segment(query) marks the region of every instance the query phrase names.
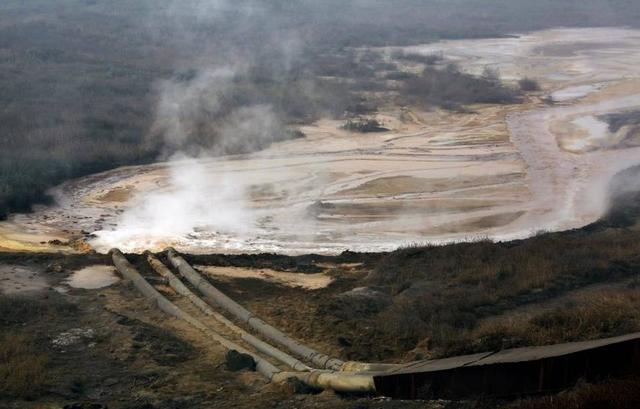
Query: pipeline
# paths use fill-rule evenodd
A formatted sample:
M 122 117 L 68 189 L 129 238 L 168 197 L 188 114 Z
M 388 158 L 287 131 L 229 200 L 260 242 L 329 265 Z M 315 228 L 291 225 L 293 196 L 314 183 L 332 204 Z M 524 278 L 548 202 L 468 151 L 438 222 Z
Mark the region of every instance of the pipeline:
M 403 366 L 398 364 L 373 363 L 353 361 L 347 361 L 341 366 L 340 371 L 349 372 L 358 372 L 362 373 L 370 372 L 375 373 L 384 372 L 399 368 Z
M 375 393 L 376 389 L 374 383 L 373 374 L 354 373 L 313 370 L 314 371 L 299 373 L 292 373 L 286 372 L 276 373 L 272 379 L 273 382 L 280 383 L 285 383 L 289 378 L 294 378 L 314 388 L 324 390 L 328 389 L 339 392 L 350 393 L 360 393 L 362 394 Z
M 313 369 L 293 357 L 277 349 L 245 331 L 220 314 L 212 310 L 209 305 L 184 285 L 181 280 L 177 277 L 160 261 L 151 253 L 147 252 L 147 260 L 154 270 L 164 278 L 167 282 L 177 293 L 186 297 L 204 313 L 212 317 L 240 336 L 245 342 L 254 347 L 257 351 L 269 356 L 285 364 L 294 370 L 306 372 Z M 368 363 L 352 361 L 347 361 L 340 367 L 340 371 L 349 372 L 382 372 L 397 368 L 397 364 Z
M 312 363 L 318 367 L 333 370 L 340 370 L 345 363 L 338 359 L 330 357 L 304 345 L 286 335 L 257 317 L 213 286 L 197 272 L 180 256 L 176 253 L 174 249 L 169 249 L 167 254 L 169 260 L 172 264 L 194 287 L 212 300 L 219 306 L 231 314 L 240 321 L 246 324 L 260 334 L 274 341 L 288 349 L 289 351 L 307 361 Z
M 243 340 L 260 352 L 285 364 L 296 371 L 306 372 L 311 370 L 311 368 L 297 359 L 277 349 L 265 342 L 248 333 L 233 323 L 222 315 L 212 310 L 209 305 L 196 295 L 188 288 L 160 261 L 150 253 L 147 253 L 147 260 L 154 270 L 163 277 L 176 292 L 189 300 L 205 314 L 212 317 L 235 333 Z
M 228 349 L 232 349 L 242 353 L 250 355 L 256 363 L 256 370 L 264 376 L 270 379 L 281 370 L 262 358 L 248 351 L 242 347 L 228 340 L 195 318 L 178 307 L 161 294 L 143 278 L 137 270 L 129 263 L 121 252 L 117 249 L 112 249 L 110 252 L 114 264 L 117 270 L 126 278 L 132 281 L 135 287 L 154 304 L 161 310 L 168 314 L 185 321 L 203 332 Z
M 128 261 L 118 249 L 112 249 L 110 253 L 115 266 L 122 276 L 130 280 L 139 291 L 161 310 L 168 314 L 185 321 L 209 336 L 228 350 L 234 350 L 251 356 L 256 363 L 256 370 L 272 382 L 282 384 L 293 378 L 298 380 L 316 389 L 331 389 L 339 392 L 360 393 L 375 393 L 375 386 L 372 375 L 367 375 L 356 373 L 335 372 L 324 370 L 313 370 L 306 372 L 292 372 L 282 371 L 266 360 L 235 343 L 227 339 L 175 305 L 150 285 Z
M 217 289 L 206 280 L 172 249 L 168 249 L 168 259 L 193 286 L 241 321 L 246 323 L 259 333 L 286 347 L 291 352 L 321 367 L 333 370 L 347 372 L 382 372 L 398 368 L 398 364 L 371 363 L 352 361 L 344 362 L 318 352 L 299 343 L 263 321 L 241 306 Z

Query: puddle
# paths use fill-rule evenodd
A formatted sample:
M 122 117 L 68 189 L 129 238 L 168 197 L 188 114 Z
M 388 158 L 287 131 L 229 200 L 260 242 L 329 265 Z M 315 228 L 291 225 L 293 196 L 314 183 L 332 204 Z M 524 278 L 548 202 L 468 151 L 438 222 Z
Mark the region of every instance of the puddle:
M 570 141 L 566 141 L 564 148 L 571 151 L 581 151 L 592 148 L 597 148 L 605 145 L 609 136 L 609 125 L 593 116 L 584 116 L 573 120 L 571 123 L 587 132 L 586 137 L 576 138 Z
M 573 121 L 574 124 L 584 129 L 588 132 L 589 139 L 594 141 L 598 141 L 606 139 L 609 133 L 609 125 L 593 116 L 587 116 L 578 118 Z
M 602 88 L 602 84 L 593 84 L 589 85 L 586 85 L 570 87 L 556 91 L 551 94 L 551 99 L 555 102 L 565 102 L 583 98 L 596 91 Z
M 66 283 L 71 287 L 85 289 L 97 289 L 109 286 L 119 281 L 119 279 L 115 272 L 114 267 L 107 265 L 93 265 L 74 272 L 67 280 Z
M 327 287 L 334 279 L 322 273 L 310 274 L 284 272 L 267 269 L 252 269 L 233 267 L 201 266 L 196 266 L 197 269 L 210 275 L 217 276 L 221 276 L 235 278 L 253 278 L 260 279 L 291 287 L 299 287 L 311 290 L 319 289 Z

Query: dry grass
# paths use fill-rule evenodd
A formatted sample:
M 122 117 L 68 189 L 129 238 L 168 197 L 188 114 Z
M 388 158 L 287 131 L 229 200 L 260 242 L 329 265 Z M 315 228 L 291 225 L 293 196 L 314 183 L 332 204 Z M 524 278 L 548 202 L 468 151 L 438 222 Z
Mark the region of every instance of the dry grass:
M 538 345 L 589 339 L 640 330 L 640 293 L 632 287 L 617 293 L 590 292 L 574 304 L 532 318 L 519 316 L 497 321 L 490 318 L 505 315 L 514 309 L 534 303 L 544 304 L 575 290 L 594 284 L 604 284 L 637 277 L 640 270 L 640 244 L 638 226 L 634 223 L 640 213 L 638 194 L 616 199 L 617 205 L 608 217 L 597 223 L 580 230 L 558 233 L 546 233 L 526 240 L 504 243 L 493 243 L 487 240 L 443 246 L 410 247 L 383 255 L 373 263 L 365 284 L 387 291 L 393 300 L 390 306 L 374 315 L 339 321 L 339 331 L 349 338 L 350 344 L 344 352 L 354 359 L 400 359 L 419 344 L 428 346 L 432 355 L 439 356 L 527 345 Z M 329 312 L 343 309 L 339 304 L 333 303 Z M 337 319 L 346 315 L 338 312 L 334 313 Z
M 0 299 L 0 325 L 4 328 L 14 325 L 25 325 L 33 321 L 53 316 L 60 316 L 71 315 L 75 313 L 78 308 L 74 305 L 58 298 L 54 299 L 48 298 L 37 298 L 14 296 L 2 296 Z
M 19 333 L 8 333 L 0 336 L 0 395 L 8 397 L 31 399 L 37 396 L 41 393 L 47 378 L 47 364 L 48 360 L 47 355 L 38 351 L 35 346 L 34 340 L 26 335 Z
M 542 345 L 615 336 L 640 330 L 640 292 L 637 288 L 621 291 L 607 291 L 579 297 L 567 304 L 527 317 L 516 315 L 485 322 L 474 329 L 457 338 L 446 350 L 447 355 L 511 348 L 529 345 Z
M 613 380 L 597 384 L 588 384 L 580 385 L 572 390 L 555 395 L 517 401 L 505 407 L 509 409 L 602 409 L 606 408 L 611 409 L 637 409 L 640 405 L 640 379 L 636 378 Z

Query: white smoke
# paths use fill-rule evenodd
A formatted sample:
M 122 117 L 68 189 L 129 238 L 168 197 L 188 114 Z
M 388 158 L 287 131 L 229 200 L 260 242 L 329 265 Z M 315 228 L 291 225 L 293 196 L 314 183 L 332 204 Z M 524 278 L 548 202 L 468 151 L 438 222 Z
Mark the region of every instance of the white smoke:
M 121 216 L 114 231 L 100 232 L 100 242 L 116 245 L 121 243 L 136 248 L 140 248 L 157 246 L 160 242 L 168 244 L 199 231 L 207 231 L 226 234 L 242 235 L 253 222 L 252 214 L 246 207 L 247 200 L 237 180 L 223 172 L 216 173 L 216 177 L 212 177 L 211 167 L 215 167 L 215 161 L 199 158 L 192 158 L 179 154 L 171 158 L 168 168 L 167 184 L 156 190 L 133 198 L 128 209 Z
M 196 131 L 196 120 L 206 120 L 206 116 L 216 113 L 221 109 L 221 97 L 230 91 L 232 86 L 232 81 L 239 69 L 238 67 L 221 67 L 223 68 L 206 69 L 194 74 L 194 78 L 189 81 L 167 80 L 161 81 L 158 86 L 159 94 L 152 135 L 160 135 L 164 140 L 164 149 L 170 155 L 178 150 L 184 149 L 189 142 L 188 137 Z
M 228 152 L 250 152 L 262 149 L 278 139 L 279 134 L 283 131 L 282 125 L 270 106 L 266 105 L 252 105 L 254 106 L 240 107 L 229 115 L 221 125 L 217 142 L 214 147 L 216 154 L 222 154 Z
M 268 75 L 277 76 L 288 72 L 304 46 L 300 37 L 280 27 L 271 27 L 267 4 L 251 0 L 236 2 L 225 0 L 172 0 L 163 3 L 150 17 L 147 26 L 150 33 L 158 41 L 171 42 L 175 49 L 175 75 L 157 82 L 155 88 L 157 96 L 154 121 L 148 136 L 150 145 L 161 145 L 160 160 L 167 160 L 167 184 L 133 198 L 118 219 L 114 230 L 97 233 L 100 242 L 125 248 L 159 247 L 159 242 L 170 244 L 195 234 L 205 233 L 238 236 L 255 226 L 258 216 L 250 207 L 246 192 L 251 181 L 241 180 L 241 173 L 224 171 L 229 162 L 223 155 L 252 152 L 265 148 L 275 141 L 284 139 L 285 127 L 271 107 L 242 86 L 252 86 L 242 79 L 252 74 L 251 70 L 259 66 L 268 67 Z M 269 34 L 257 40 L 216 42 L 208 34 L 218 29 L 239 35 L 256 32 L 256 21 L 266 24 L 258 30 Z M 260 60 L 263 51 L 277 62 L 275 66 Z M 191 58 L 182 58 L 181 49 L 189 49 Z M 235 25 L 228 26 L 229 16 Z
M 165 81 L 160 85 L 161 93 L 157 108 L 157 116 L 154 128 L 160 131 L 164 140 L 164 155 L 169 157 L 166 185 L 133 198 L 128 209 L 120 216 L 114 231 L 99 233 L 100 240 L 120 245 L 157 247 L 159 241 L 170 245 L 174 241 L 202 231 L 237 236 L 241 236 L 254 224 L 256 217 L 249 209 L 245 191 L 246 181 L 239 180 L 237 174 L 225 172 L 220 155 L 229 152 L 247 152 L 259 149 L 271 143 L 283 128 L 269 106 L 259 105 L 241 107 L 229 113 L 221 121 L 207 123 L 207 116 L 217 117 L 220 110 L 224 108 L 219 98 L 232 87 L 231 82 L 237 72 L 227 67 L 204 71 L 196 75 L 193 80 L 183 84 L 175 81 Z M 207 148 L 200 145 L 190 137 L 202 123 L 215 128 L 214 141 L 206 141 L 206 135 L 201 135 Z

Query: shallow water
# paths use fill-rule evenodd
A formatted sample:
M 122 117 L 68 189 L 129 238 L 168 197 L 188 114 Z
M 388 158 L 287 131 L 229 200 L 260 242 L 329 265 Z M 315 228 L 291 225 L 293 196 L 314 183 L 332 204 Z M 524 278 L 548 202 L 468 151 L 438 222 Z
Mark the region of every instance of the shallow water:
M 596 85 L 582 85 L 580 86 L 570 87 L 559 90 L 554 92 L 550 94 L 551 98 L 554 102 L 565 102 L 583 98 L 593 93 L 600 88 Z
M 106 265 L 92 265 L 76 271 L 68 278 L 66 282 L 70 287 L 82 289 L 97 289 L 106 287 L 116 283 L 119 279 L 115 272 L 114 267 Z
M 580 117 L 572 121 L 572 123 L 586 131 L 588 137 L 579 139 L 579 146 L 577 150 L 581 150 L 592 147 L 597 148 L 605 145 L 608 138 L 610 136 L 609 131 L 609 125 L 592 115 Z

